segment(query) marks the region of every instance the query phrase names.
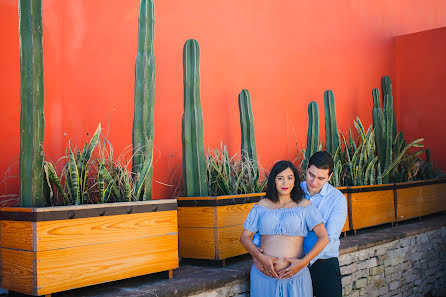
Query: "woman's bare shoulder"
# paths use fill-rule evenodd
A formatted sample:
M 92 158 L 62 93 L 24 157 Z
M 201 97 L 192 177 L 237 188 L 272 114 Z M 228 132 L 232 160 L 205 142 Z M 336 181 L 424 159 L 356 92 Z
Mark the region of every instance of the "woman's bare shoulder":
M 258 203 L 258 205 L 267 207 L 272 205 L 273 203 L 270 199 L 266 198 L 261 199 Z

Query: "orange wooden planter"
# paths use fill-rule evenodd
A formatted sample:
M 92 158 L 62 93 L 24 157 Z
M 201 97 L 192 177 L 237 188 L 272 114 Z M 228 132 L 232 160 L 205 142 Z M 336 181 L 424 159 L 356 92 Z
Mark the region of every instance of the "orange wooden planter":
M 395 221 L 394 189 L 394 184 L 383 184 L 385 185 L 361 186 L 355 186 L 348 189 L 351 208 L 350 212 L 351 216 L 351 225 L 353 230 L 355 230 L 363 228 L 387 223 L 391 223 Z
M 253 194 L 247 194 L 223 196 L 211 197 L 184 197 L 178 198 L 178 215 L 179 237 L 179 253 L 181 257 L 186 258 L 217 260 L 222 260 L 247 253 L 239 241 L 241 233 L 243 229 L 243 224 L 254 204 L 264 197 L 265 193 L 255 193 Z
M 397 221 L 401 221 L 446 210 L 446 179 L 437 179 L 435 180 L 420 181 L 396 184 Z
M 1 256 L 1 287 L 14 291 L 32 295 L 42 295 L 162 271 L 171 271 L 179 266 L 178 249 L 177 206 L 176 199 L 91 205 L 38 208 L 0 208 Z

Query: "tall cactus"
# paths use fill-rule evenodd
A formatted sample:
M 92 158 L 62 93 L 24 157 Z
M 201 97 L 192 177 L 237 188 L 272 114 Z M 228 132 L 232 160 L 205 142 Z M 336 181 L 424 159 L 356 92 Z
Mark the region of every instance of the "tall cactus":
M 389 113 L 390 112 L 392 116 L 392 138 L 396 137 L 397 131 L 396 120 L 393 103 L 393 98 L 391 81 L 389 76 L 383 76 L 382 81 L 383 102 L 384 112 L 386 112 L 386 106 L 390 107 Z
M 334 157 L 337 149 L 340 143 L 339 134 L 337 128 L 336 116 L 335 103 L 333 92 L 330 90 L 326 90 L 324 94 L 325 121 L 326 145 L 326 150 Z
M 382 81 L 383 104 L 383 108 L 385 125 L 385 136 L 386 134 L 385 143 L 386 148 L 385 153 L 385 168 L 391 165 L 392 159 L 396 156 L 393 156 L 394 150 L 396 154 L 396 152 L 393 146 L 394 141 L 397 135 L 396 120 L 393 103 L 392 87 L 390 78 L 387 76 L 383 76 Z M 383 177 L 383 182 L 387 184 L 390 180 L 390 174 Z
M 190 197 L 197 196 L 208 196 L 208 189 L 206 173 L 206 158 L 204 153 L 203 136 L 203 122 L 200 98 L 200 74 L 199 70 L 200 56 L 200 50 L 198 42 L 194 38 L 186 41 L 183 51 L 183 74 L 184 96 L 184 111 L 182 119 L 182 153 L 183 175 L 183 183 L 185 195 Z
M 375 133 L 375 143 L 377 154 L 379 159 L 379 163 L 385 165 L 386 148 L 385 146 L 386 140 L 384 126 L 385 128 L 384 114 L 381 108 L 380 97 L 380 91 L 376 88 L 372 90 L 373 102 L 372 119 L 373 117 L 373 125 Z
M 43 206 L 44 200 L 43 146 L 44 134 L 44 87 L 43 70 L 42 23 L 42 0 L 20 0 L 18 5 L 19 11 L 19 36 L 20 44 L 21 106 L 20 129 L 20 202 L 22 206 L 29 207 L 34 207 Z
M 393 141 L 396 135 L 396 126 L 394 126 L 395 113 L 393 107 L 392 86 L 391 88 L 390 80 L 388 76 L 384 76 L 382 80 L 383 96 L 384 118 L 385 127 L 384 125 L 385 144 L 385 151 L 384 168 L 388 168 L 392 162 L 393 145 Z M 390 183 L 390 174 L 383 176 L 383 183 Z
M 385 131 L 384 133 L 385 137 L 385 151 L 384 168 L 388 168 L 392 161 L 393 146 L 393 142 L 395 137 L 394 130 L 394 113 L 392 99 L 391 95 L 386 95 L 384 102 L 384 113 L 385 127 L 384 125 Z M 384 183 L 389 183 L 390 179 L 390 175 L 386 175 L 382 177 Z
M 303 164 L 303 168 L 307 168 L 309 158 L 316 152 L 318 151 L 319 129 L 319 121 L 318 106 L 316 102 L 313 101 L 309 103 L 308 110 L 309 122 L 308 126 L 307 139 L 307 144 L 305 154 L 305 159 Z
M 154 112 L 155 90 L 155 61 L 153 44 L 154 36 L 154 7 L 153 0 L 141 0 L 140 5 L 138 31 L 138 43 L 137 56 L 135 66 L 134 107 L 133 132 L 132 130 L 133 152 L 132 170 L 137 180 L 139 178 L 143 169 L 145 160 L 152 163 L 153 157 L 154 122 L 153 117 Z M 140 200 L 150 200 L 152 197 L 152 177 L 153 171 L 151 168 L 144 181 L 144 190 L 141 196 L 136 198 Z
M 257 157 L 255 137 L 254 128 L 254 124 L 252 112 L 250 95 L 248 90 L 245 89 L 240 92 L 238 99 L 240 116 L 241 136 L 241 151 L 242 157 L 247 158 L 253 163 L 255 169 L 257 170 L 258 167 L 257 162 Z
M 392 89 L 389 76 L 384 76 L 382 79 L 383 105 L 383 109 L 381 109 L 381 102 L 378 89 L 374 89 L 372 93 L 374 105 L 372 112 L 374 128 L 376 132 L 375 142 L 379 159 L 379 163 L 382 164 L 383 168 L 388 168 L 392 162 L 393 142 L 396 135 L 396 126 L 394 123 L 395 116 L 393 106 Z M 390 174 L 388 174 L 383 176 L 383 183 L 389 183 L 390 179 Z
M 380 106 L 380 101 L 379 92 L 376 88 L 372 92 L 374 103 L 373 114 L 373 123 L 376 135 L 375 138 L 376 147 L 379 159 L 378 166 L 380 166 L 378 172 L 378 184 L 381 178 L 383 183 L 388 183 L 393 180 L 398 179 L 398 175 L 400 175 L 398 166 L 407 150 L 412 147 L 423 147 L 421 143 L 424 139 L 417 139 L 406 145 L 402 133 L 397 133 L 395 114 L 393 104 L 392 88 L 390 79 L 387 75 L 382 78 L 383 106 L 382 110 Z

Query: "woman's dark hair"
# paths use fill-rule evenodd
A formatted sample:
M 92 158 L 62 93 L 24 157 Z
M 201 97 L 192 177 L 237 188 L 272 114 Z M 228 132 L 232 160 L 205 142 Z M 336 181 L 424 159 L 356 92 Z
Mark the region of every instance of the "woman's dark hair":
M 276 187 L 275 179 L 278 174 L 289 168 L 291 169 L 295 177 L 294 182 L 294 186 L 290 194 L 291 198 L 294 202 L 299 203 L 303 197 L 304 194 L 300 186 L 300 181 L 298 172 L 295 166 L 289 161 L 282 160 L 284 161 L 278 161 L 273 167 L 268 177 L 266 195 L 266 197 L 275 203 L 279 201 L 278 193 Z

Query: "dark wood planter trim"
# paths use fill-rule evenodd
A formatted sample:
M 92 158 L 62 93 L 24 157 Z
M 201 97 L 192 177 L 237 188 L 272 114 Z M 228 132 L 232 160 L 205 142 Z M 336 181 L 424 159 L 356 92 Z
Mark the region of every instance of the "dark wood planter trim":
M 446 183 L 446 179 L 432 179 L 434 180 L 417 181 L 413 182 L 401 183 L 397 183 L 396 186 L 397 189 L 401 189 L 414 187 L 419 186 L 424 186 L 429 185 Z
M 387 184 L 383 185 L 366 186 L 356 187 L 351 187 L 349 186 L 347 190 L 347 193 L 358 193 L 369 192 L 378 191 L 389 190 L 393 190 L 395 186 L 394 184 Z
M 263 193 L 255 196 L 249 196 L 234 198 L 230 196 L 226 196 L 228 198 L 224 198 L 225 196 L 211 197 L 207 199 L 186 200 L 178 199 L 178 207 L 213 207 L 233 205 L 241 204 L 254 203 L 259 201 L 265 197 Z M 236 196 L 241 196 L 239 195 L 233 195 Z
M 233 205 L 251 203 L 259 202 L 263 198 L 265 197 L 265 193 L 256 193 L 252 194 L 239 194 L 223 196 L 203 197 L 195 197 L 198 199 L 194 199 L 194 197 L 182 197 L 178 198 L 178 207 L 212 207 Z
M 349 192 L 349 187 L 347 186 L 343 187 L 336 187 L 336 189 L 337 189 L 343 193 L 344 194 L 348 194 Z
M 0 208 L 0 220 L 37 222 L 84 218 L 104 216 L 122 215 L 136 213 L 155 212 L 177 210 L 177 203 L 175 199 L 165 199 L 163 200 L 156 200 L 139 202 L 126 202 L 103 204 L 98 204 L 74 206 L 64 206 L 37 208 L 24 208 L 20 207 L 14 208 Z

